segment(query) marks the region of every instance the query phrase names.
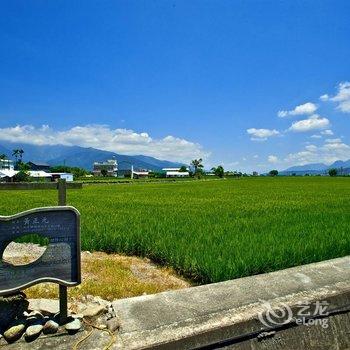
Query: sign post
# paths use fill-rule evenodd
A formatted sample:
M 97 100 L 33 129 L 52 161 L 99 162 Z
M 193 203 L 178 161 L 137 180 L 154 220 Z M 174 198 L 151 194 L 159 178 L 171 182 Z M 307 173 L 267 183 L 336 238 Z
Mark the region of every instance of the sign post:
M 64 324 L 66 321 L 68 317 L 68 294 L 67 287 L 61 284 L 59 284 L 59 306 L 60 324 Z M 66 180 L 64 179 L 59 179 L 58 184 L 58 206 L 65 206 L 66 204 Z
M 66 206 L 66 183 L 65 180 L 58 182 L 58 202 L 59 206 L 32 209 L 27 211 L 10 216 L 0 216 L 0 296 L 14 293 L 33 285 L 44 282 L 53 282 L 59 284 L 59 294 L 60 318 L 59 322 L 62 324 L 66 322 L 68 316 L 67 299 L 67 287 L 79 285 L 81 281 L 80 232 L 80 214 L 74 207 Z M 1 259 L 8 244 L 24 235 L 37 234 L 49 239 L 49 243 L 43 255 L 35 261 L 25 265 L 13 265 Z

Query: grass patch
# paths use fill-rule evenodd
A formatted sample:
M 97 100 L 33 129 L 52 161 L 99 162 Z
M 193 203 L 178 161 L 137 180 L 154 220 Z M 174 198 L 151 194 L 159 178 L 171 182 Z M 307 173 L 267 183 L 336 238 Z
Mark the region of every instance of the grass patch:
M 134 257 L 128 257 L 114 254 L 110 255 L 103 253 L 96 253 L 90 254 L 82 253 L 82 284 L 76 287 L 69 288 L 69 299 L 78 300 L 87 295 L 99 296 L 104 299 L 112 301 L 116 299 L 156 293 L 176 289 L 188 287 L 190 284 L 184 280 L 177 277 L 172 269 L 162 268 L 158 268 L 152 264 L 146 259 L 142 259 Z M 51 283 L 43 283 L 26 289 L 25 292 L 28 298 L 58 298 L 58 285 Z

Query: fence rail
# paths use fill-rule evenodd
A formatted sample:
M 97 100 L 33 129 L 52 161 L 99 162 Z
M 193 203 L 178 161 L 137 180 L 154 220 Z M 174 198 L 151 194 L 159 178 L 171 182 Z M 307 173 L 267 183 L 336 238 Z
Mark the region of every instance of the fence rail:
M 0 183 L 0 190 L 57 190 L 59 185 L 58 184 L 60 183 L 56 182 L 52 182 L 42 183 L 32 182 L 26 183 L 22 182 L 24 183 Z M 66 184 L 66 188 L 69 189 L 81 189 L 83 184 L 80 182 L 67 182 Z

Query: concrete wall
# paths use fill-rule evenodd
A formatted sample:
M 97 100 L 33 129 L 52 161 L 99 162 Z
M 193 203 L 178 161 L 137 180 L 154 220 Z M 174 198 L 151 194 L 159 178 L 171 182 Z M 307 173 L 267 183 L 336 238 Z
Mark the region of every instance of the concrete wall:
M 272 349 L 346 349 L 350 347 L 350 257 L 342 258 L 230 281 L 187 289 L 115 301 L 113 305 L 121 320 L 122 325 L 117 348 L 124 349 Z M 297 317 L 302 303 L 308 305 L 312 315 L 319 302 L 328 302 L 327 311 L 328 316 L 324 317 L 322 313 L 307 318 L 308 323 L 310 318 L 327 320 L 328 328 L 323 328 L 320 320 L 318 325 L 297 325 L 294 318 L 288 321 L 288 317 L 279 319 L 279 323 L 268 327 L 261 323 L 259 316 L 267 307 L 266 302 L 274 309 L 280 308 L 282 303 L 292 310 L 293 317 Z
M 118 300 L 113 303 L 121 324 L 121 330 L 116 334 L 117 338 L 111 349 L 201 349 L 272 350 L 329 350 L 350 349 L 350 257 L 336 259 L 260 275 L 214 284 L 180 290 L 133 298 Z M 90 331 L 88 327 L 85 331 L 74 336 L 65 336 L 41 337 L 30 345 L 30 349 L 69 349 Z M 316 310 L 317 302 L 327 302 L 327 315 L 318 314 L 306 318 L 307 323 L 311 321 L 319 325 L 297 325 L 296 320 L 301 304 L 311 305 L 312 315 Z M 94 330 L 92 336 L 87 339 L 78 347 L 84 349 L 102 349 L 110 342 L 110 336 L 105 332 Z M 277 323 L 264 325 L 258 315 L 266 316 L 267 302 L 280 315 Z M 28 343 L 18 342 L 3 348 L 11 350 L 28 349 Z M 282 314 L 283 306 L 292 311 L 292 318 L 288 313 Z M 322 328 L 325 323 L 328 328 Z

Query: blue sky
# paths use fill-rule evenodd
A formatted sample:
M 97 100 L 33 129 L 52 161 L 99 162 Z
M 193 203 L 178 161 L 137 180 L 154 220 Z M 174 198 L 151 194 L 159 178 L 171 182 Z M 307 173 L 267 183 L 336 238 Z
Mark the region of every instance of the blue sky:
M 350 1 L 205 1 L 141 1 L 77 1 L 5 0 L 0 3 L 0 140 L 45 144 L 61 143 L 95 147 L 127 154 L 145 154 L 167 159 L 186 161 L 202 155 L 207 166 L 222 164 L 229 169 L 249 171 L 263 171 L 273 168 L 284 169 L 290 165 L 350 158 L 350 46 Z

